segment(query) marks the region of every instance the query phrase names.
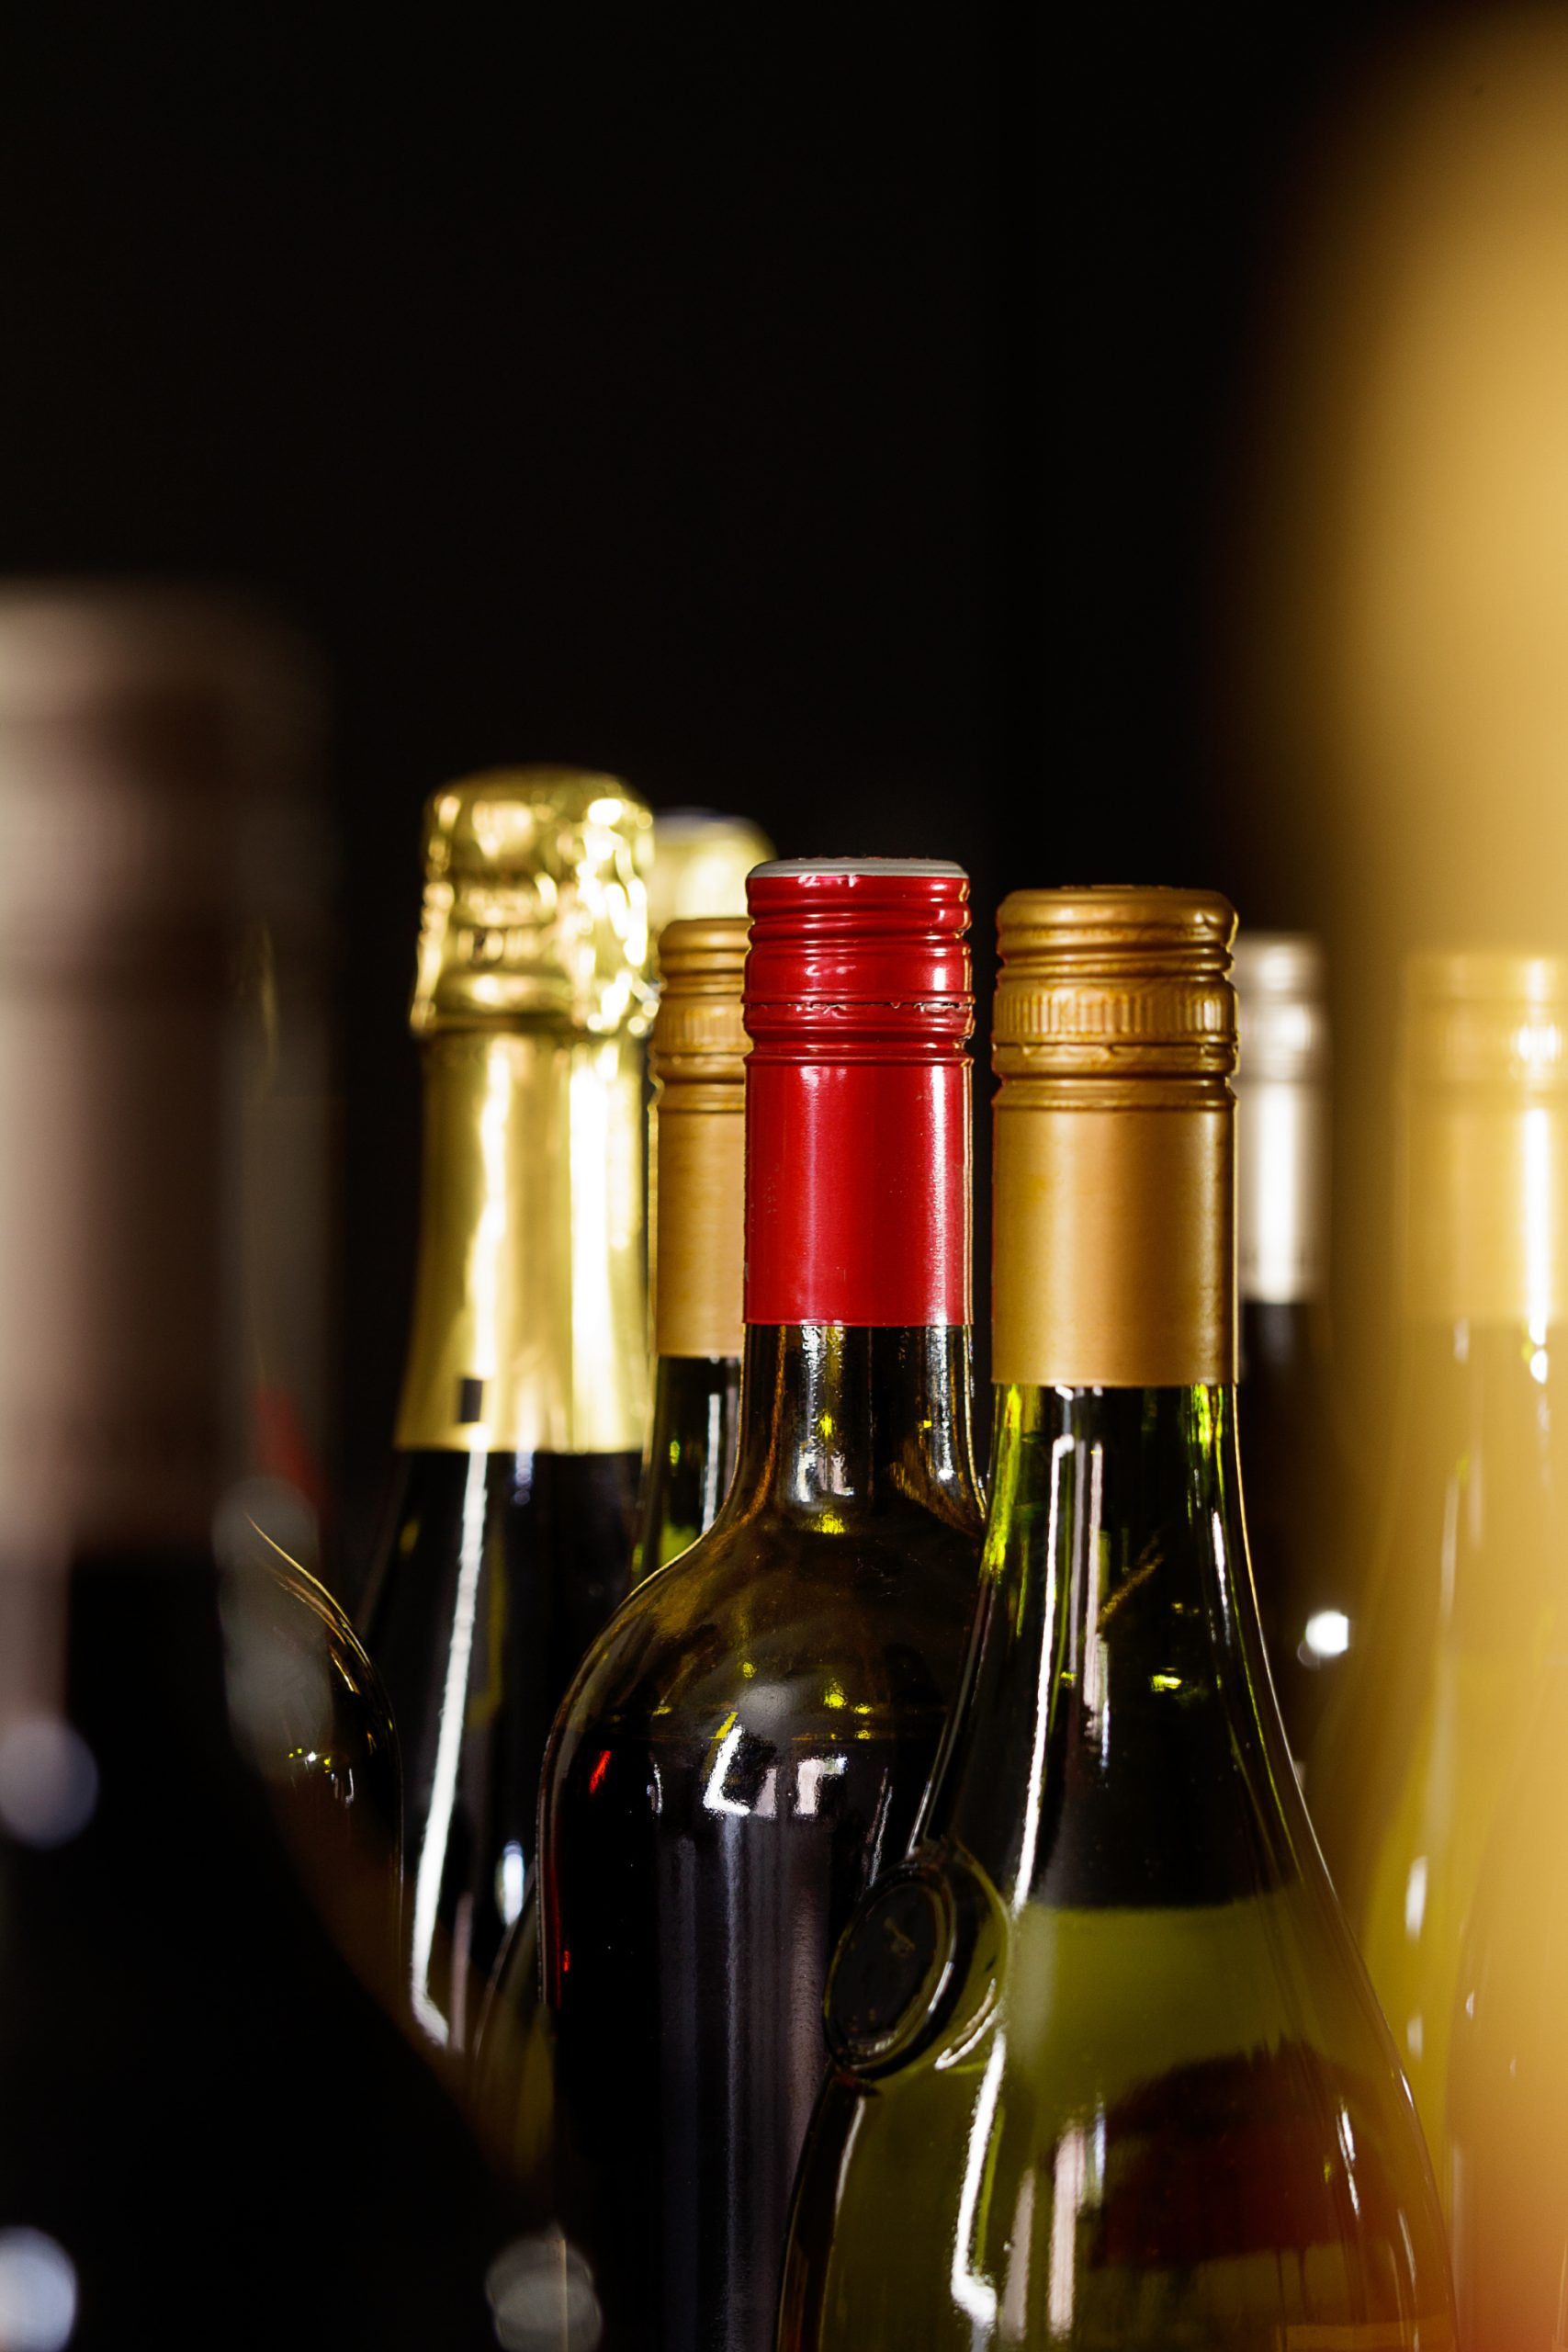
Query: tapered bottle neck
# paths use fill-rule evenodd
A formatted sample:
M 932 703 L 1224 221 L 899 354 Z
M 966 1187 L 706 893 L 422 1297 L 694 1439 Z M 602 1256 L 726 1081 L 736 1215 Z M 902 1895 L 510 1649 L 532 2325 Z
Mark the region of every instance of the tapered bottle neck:
M 410 1346 L 397 1431 L 400 1449 L 476 1453 L 627 1452 L 641 1448 L 646 1404 L 646 1314 L 643 1262 L 641 1063 L 637 1042 L 626 1033 L 600 1038 L 552 1029 L 474 1028 L 438 1033 L 423 1046 L 424 1115 L 420 1241 Z
M 1291 1768 L 1266 1683 L 1241 1513 L 1233 1391 L 1224 1386 L 1118 1388 L 1010 1386 L 997 1390 L 993 1484 L 980 1612 L 953 1742 L 934 1787 L 927 1830 L 962 1842 L 1007 1901 L 1046 1900 L 1070 1907 L 1224 1901 L 1291 1876 L 1290 1828 L 1269 1793 L 1289 1782 Z
M 982 1509 L 973 1449 L 970 1333 L 966 1326 L 938 1325 L 893 1328 L 807 1323 L 747 1327 L 739 1453 L 726 1516 L 763 1514 L 807 1521 L 825 1532 L 845 1532 L 851 1525 L 915 1509 L 965 1526 L 975 1524 Z
M 741 1364 L 738 1355 L 660 1356 L 656 1363 L 649 1446 L 645 1460 L 633 1569 L 634 1582 L 678 1555 L 708 1529 L 723 1503 L 734 1467 L 739 1440 Z

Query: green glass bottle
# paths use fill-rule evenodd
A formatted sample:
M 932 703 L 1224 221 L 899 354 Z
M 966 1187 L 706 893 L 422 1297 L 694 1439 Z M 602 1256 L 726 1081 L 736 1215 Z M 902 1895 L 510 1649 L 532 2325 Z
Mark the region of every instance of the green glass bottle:
M 728 1489 L 739 1438 L 744 1237 L 744 1064 L 747 1046 L 740 996 L 750 924 L 745 917 L 678 918 L 660 932 L 658 952 L 661 997 L 650 1040 L 649 1067 L 657 1089 L 649 1125 L 655 1372 L 653 1411 L 643 1476 L 634 1581 L 681 1555 L 712 1524 Z
M 1453 2306 L 1436 2194 L 1406 2087 L 1308 1828 L 1266 1673 L 1241 1512 L 1234 1420 L 1233 1130 L 1234 1001 L 1225 977 L 1232 910 L 1209 893 L 1113 889 L 1016 893 L 1004 903 L 994 1045 L 997 1071 L 994 1335 L 998 1428 L 983 1592 L 961 1696 L 910 1858 L 872 1890 L 838 1951 L 827 2001 L 834 2063 L 803 2158 L 785 2269 L 779 2344 L 793 2352 L 918 2343 L 927 2352 L 1029 2345 L 1095 2352 L 1450 2352 Z
M 1568 962 L 1555 957 L 1462 951 L 1416 956 L 1407 966 L 1404 1016 L 1405 1236 L 1400 1400 L 1401 1430 L 1361 1634 L 1320 1736 L 1308 1781 L 1315 1826 L 1414 2091 L 1441 2189 L 1449 2195 L 1448 2071 L 1460 1958 L 1483 1858 L 1534 1708 L 1542 1660 L 1562 1611 L 1568 1425 L 1554 1403 L 1563 1381 L 1564 1239 L 1568 1235 L 1568 1072 L 1562 1057 Z

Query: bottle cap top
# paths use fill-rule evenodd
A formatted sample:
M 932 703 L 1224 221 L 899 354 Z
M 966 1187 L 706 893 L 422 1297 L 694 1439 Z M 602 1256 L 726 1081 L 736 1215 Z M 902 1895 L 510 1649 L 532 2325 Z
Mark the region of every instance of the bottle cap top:
M 742 1018 L 742 985 L 750 924 L 743 915 L 674 919 L 661 932 L 657 951 L 662 991 L 650 1039 L 650 1068 L 654 1077 L 666 1084 L 674 1081 L 741 1086 L 749 1044 Z
M 1405 964 L 1405 1066 L 1415 1085 L 1505 1088 L 1530 1091 L 1559 1091 L 1568 1088 L 1568 957 L 1480 950 L 1417 953 Z
M 641 1030 L 652 1012 L 645 870 L 650 852 L 651 814 L 618 778 L 566 768 L 528 766 L 497 771 L 441 788 L 426 803 L 424 839 L 425 889 L 411 1027 L 421 1037 L 438 1030 L 501 1025 L 556 1026 L 592 1035 Z
M 1238 1001 L 1238 1079 L 1244 1082 L 1310 1083 L 1323 1077 L 1327 1069 L 1329 1035 L 1325 1004 L 1325 966 L 1321 944 L 1309 934 L 1241 931 L 1234 949 L 1232 977 Z
M 998 923 L 1001 964 L 993 1031 L 993 1060 L 999 1074 L 1066 1077 L 1224 1076 L 1235 1067 L 1235 1002 L 1226 974 L 1236 918 L 1219 893 L 1157 887 L 1105 886 L 1012 892 L 1002 903 Z
M 975 1025 L 967 929 L 969 881 L 962 867 L 945 861 L 829 859 L 773 862 L 754 870 L 747 882 L 752 925 L 745 983 L 746 1026 L 758 1057 L 791 1059 L 944 1058 L 961 1052 Z
M 657 941 L 670 922 L 694 917 L 746 915 L 746 876 L 760 863 L 773 856 L 773 845 L 761 830 L 745 818 L 687 807 L 655 812 L 653 826 L 653 863 L 648 880 L 649 934 Z
M 993 1036 L 993 1063 L 1002 1082 L 995 1098 L 993 1374 L 1001 1384 L 1150 1387 L 1229 1381 L 1235 1370 L 1233 1227 L 1235 997 L 1225 973 L 1235 919 L 1227 900 L 1213 892 L 1119 887 L 1013 892 L 998 918 L 1001 960 Z

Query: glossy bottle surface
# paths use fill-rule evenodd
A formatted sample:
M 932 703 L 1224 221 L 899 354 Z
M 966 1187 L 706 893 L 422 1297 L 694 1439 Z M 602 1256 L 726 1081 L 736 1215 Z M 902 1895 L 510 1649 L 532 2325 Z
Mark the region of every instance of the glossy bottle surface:
M 1452 2340 L 1447 2260 L 1433 2186 L 1399 2068 L 1314 1849 L 1266 1683 L 1240 1516 L 1230 1396 L 1224 1388 L 1085 1390 L 1002 1388 L 986 1580 L 962 1697 L 914 1857 L 874 1891 L 840 1949 L 828 2001 L 837 2064 L 813 2124 L 794 2216 L 779 2342 L 792 2352 L 872 2345 L 1074 2346 L 1074 2352 L 1246 2352 L 1335 2345 L 1448 2352 Z
M 407 1987 L 416 2020 L 434 2041 L 461 2051 L 470 2043 L 479 1997 L 507 1928 L 520 1914 L 535 1855 L 540 1766 L 550 1721 L 577 1666 L 626 1590 L 638 1465 L 635 1453 L 487 1455 L 428 1450 L 401 1458 L 392 1533 L 366 1605 L 367 1634 L 390 1695 L 402 1745 L 406 1833 L 403 1908 Z
M 1497 1815 L 1479 1879 L 1460 1968 L 1448 2099 L 1451 2221 L 1462 2352 L 1514 2352 L 1568 2341 L 1568 1661 L 1559 1654 L 1547 1666 L 1529 1737 Z
M 1393 1485 L 1361 1648 L 1325 1727 L 1312 1784 L 1317 1829 L 1415 2093 L 1439 2178 L 1446 2177 L 1447 2065 L 1461 1948 L 1483 1851 L 1534 1704 L 1536 1679 L 1562 1580 L 1562 1434 L 1553 1411 L 1552 1351 L 1544 1329 L 1464 1325 L 1411 1333 L 1401 1467 Z
M 712 1524 L 726 1496 L 736 1460 L 739 1432 L 740 1364 L 739 1357 L 660 1357 L 657 1363 L 649 1444 L 644 1469 L 633 1577 L 636 1581 L 679 1556 Z
M 1281 1303 L 1248 1301 L 1243 1306 L 1238 1415 L 1247 1471 L 1247 1509 L 1248 1538 L 1269 1671 L 1292 1757 L 1304 1783 L 1305 1763 L 1359 1632 L 1368 1544 L 1366 1517 L 1340 1439 L 1329 1367 L 1314 1308 L 1306 1300 Z
M 967 1335 L 960 1329 L 875 1330 L 810 1325 L 748 1331 L 748 1422 L 730 1499 L 699 1546 L 636 1589 L 573 1688 L 554 1734 L 542 1815 L 543 1982 L 554 2057 L 556 2202 L 568 2234 L 592 2264 L 609 2344 L 752 2351 L 771 2345 L 793 2167 L 825 2059 L 819 2003 L 833 1943 L 868 1877 L 906 1846 L 957 1676 L 975 1588 L 979 1516 L 968 1442 Z

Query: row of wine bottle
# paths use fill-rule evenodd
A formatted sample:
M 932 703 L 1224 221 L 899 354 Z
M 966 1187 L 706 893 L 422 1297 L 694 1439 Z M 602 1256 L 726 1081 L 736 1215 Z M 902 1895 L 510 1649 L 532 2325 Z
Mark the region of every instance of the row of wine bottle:
M 749 878 L 750 917 L 677 922 L 663 933 L 654 1035 L 654 1396 L 631 1593 L 608 1622 L 635 1486 L 644 1358 L 637 1265 L 640 936 L 633 879 L 644 812 L 610 780 L 533 772 L 457 786 L 432 801 L 416 1025 L 427 1057 L 426 1221 L 400 1428 L 404 1497 L 364 1615 L 400 1720 L 408 1780 L 406 1984 L 410 2013 L 453 2061 L 525 2198 L 561 2340 L 629 2346 L 998 2344 L 1437 2346 L 1453 2343 L 1449 2264 L 1437 2192 L 1399 2064 L 1318 1855 L 1270 1684 L 1247 1558 L 1235 1450 L 1232 915 L 1213 895 L 1156 890 L 1019 891 L 1001 909 L 992 1322 L 996 1417 L 987 1517 L 970 1428 L 967 886 L 958 869 L 915 860 L 765 865 Z M 1303 1301 L 1320 1285 L 1311 1097 L 1323 1071 L 1311 961 L 1278 942 L 1259 947 L 1243 1169 L 1267 1204 L 1246 1227 L 1257 1396 L 1299 1370 Z M 1352 1630 L 1353 1591 L 1327 1566 L 1267 1588 L 1298 1755 Z M 1273 1441 L 1323 1519 L 1336 1498 L 1311 1490 L 1329 1434 L 1283 1419 Z M 1287 1517 L 1280 1565 L 1333 1557 Z
M 922 860 L 763 864 L 736 914 L 666 923 L 650 978 L 645 808 L 614 778 L 525 769 L 448 788 L 431 801 L 414 1020 L 426 1068 L 423 1209 L 394 1514 L 354 1631 L 296 1561 L 276 1482 L 234 1478 L 227 1391 L 234 876 L 258 871 L 244 731 L 141 729 L 131 763 L 102 757 L 127 681 L 92 704 L 44 663 L 0 694 L 0 2344 L 621 2347 L 988 2345 L 1497 2352 L 1568 2341 L 1568 1955 L 1554 1864 L 1568 1712 L 1560 1658 L 1552 1361 L 1568 1218 L 1568 972 L 1547 958 L 1427 957 L 1410 976 L 1406 1430 L 1367 1606 L 1311 1306 L 1322 1289 L 1321 974 L 1301 943 L 1245 942 L 1241 1085 L 1224 900 L 1163 889 L 1016 890 L 1002 906 L 997 1003 L 991 1457 L 983 1488 L 971 1432 L 968 888 L 958 868 Z M 164 710 L 234 663 L 185 619 L 131 665 Z M 654 1369 L 644 1317 L 643 1037 L 652 1021 Z M 249 956 L 239 1025 L 275 1055 L 271 967 Z M 1260 1621 L 1241 1508 L 1238 1409 L 1259 1556 Z M 191 2153 L 173 2174 L 145 2158 L 155 2136 Z

